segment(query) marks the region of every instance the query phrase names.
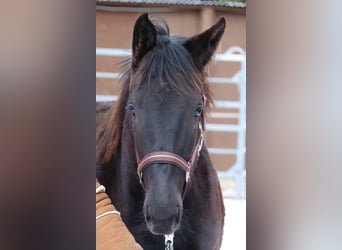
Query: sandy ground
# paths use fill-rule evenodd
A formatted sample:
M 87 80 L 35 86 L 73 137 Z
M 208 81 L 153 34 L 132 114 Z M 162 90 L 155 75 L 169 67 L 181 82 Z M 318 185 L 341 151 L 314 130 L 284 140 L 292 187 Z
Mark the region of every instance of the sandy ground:
M 224 199 L 225 204 L 226 214 L 225 219 L 225 223 L 223 239 L 221 250 L 246 250 L 246 200 L 242 200 Z

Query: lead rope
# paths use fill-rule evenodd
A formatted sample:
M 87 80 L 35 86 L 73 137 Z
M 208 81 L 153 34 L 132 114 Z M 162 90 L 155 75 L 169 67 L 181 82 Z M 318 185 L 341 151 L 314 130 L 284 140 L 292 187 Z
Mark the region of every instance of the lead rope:
M 164 235 L 165 239 L 165 250 L 171 250 L 175 249 L 173 247 L 173 242 L 174 234 L 169 234 L 171 235 Z

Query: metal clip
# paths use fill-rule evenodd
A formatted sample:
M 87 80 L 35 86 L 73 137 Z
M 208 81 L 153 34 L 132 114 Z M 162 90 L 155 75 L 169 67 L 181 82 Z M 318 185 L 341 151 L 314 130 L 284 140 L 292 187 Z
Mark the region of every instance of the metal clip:
M 139 178 L 140 184 L 143 185 L 142 178 L 142 172 L 141 171 L 137 173 Z
M 188 171 L 187 170 L 185 179 L 186 183 L 188 183 L 190 176 L 190 171 Z
M 200 154 L 201 149 L 202 149 L 204 139 L 203 141 L 203 132 L 201 132 L 200 139 L 200 143 L 198 149 L 197 156 L 201 155 Z
M 174 234 L 169 234 L 171 235 L 164 235 L 165 239 L 165 250 L 173 250 L 173 242 Z

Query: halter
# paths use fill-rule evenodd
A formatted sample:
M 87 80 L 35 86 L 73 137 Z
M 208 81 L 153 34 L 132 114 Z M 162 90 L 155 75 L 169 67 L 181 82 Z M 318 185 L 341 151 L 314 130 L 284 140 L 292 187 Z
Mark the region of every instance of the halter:
M 186 173 L 186 185 L 189 181 L 190 177 L 190 173 L 198 158 L 203 144 L 203 130 L 200 124 L 200 135 L 198 141 L 195 146 L 193 150 L 189 161 L 187 161 L 182 157 L 176 154 L 170 152 L 164 151 L 159 151 L 150 153 L 145 156 L 140 160 L 136 149 L 136 154 L 138 163 L 137 172 L 140 182 L 144 188 L 144 184 L 142 178 L 142 172 L 145 168 L 147 166 L 152 163 L 169 163 L 174 165 L 178 167 Z
M 196 163 L 203 145 L 203 132 L 205 128 L 205 117 L 204 112 L 201 115 L 201 121 L 199 124 L 199 128 L 200 134 L 198 140 L 193 149 L 189 160 L 187 161 L 182 157 L 174 153 L 165 151 L 158 151 L 150 153 L 146 155 L 141 159 L 140 158 L 137 149 L 135 148 L 136 157 L 138 165 L 137 170 L 138 177 L 140 182 L 145 190 L 145 187 L 143 182 L 142 173 L 145 168 L 149 165 L 153 163 L 168 163 L 178 167 L 186 173 L 186 177 L 185 179 L 186 185 L 183 194 L 183 199 L 188 188 L 188 184 L 190 180 L 190 174 Z M 204 107 L 206 103 L 206 98 L 203 94 L 202 100 L 203 98 Z

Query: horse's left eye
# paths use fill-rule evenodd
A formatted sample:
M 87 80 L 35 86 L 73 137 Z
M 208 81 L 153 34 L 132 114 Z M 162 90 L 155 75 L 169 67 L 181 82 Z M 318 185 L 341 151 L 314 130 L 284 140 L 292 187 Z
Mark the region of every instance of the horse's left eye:
M 136 111 L 134 105 L 133 104 L 129 104 L 128 108 L 129 112 L 133 115 L 135 115 Z
M 202 115 L 203 111 L 203 107 L 202 106 L 198 106 L 195 110 L 195 117 L 200 117 Z

